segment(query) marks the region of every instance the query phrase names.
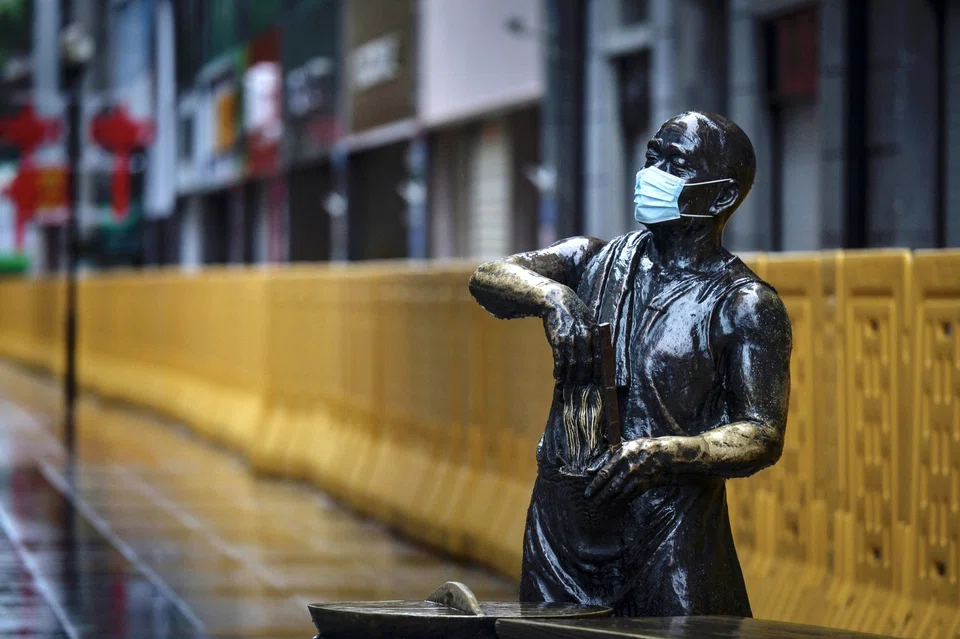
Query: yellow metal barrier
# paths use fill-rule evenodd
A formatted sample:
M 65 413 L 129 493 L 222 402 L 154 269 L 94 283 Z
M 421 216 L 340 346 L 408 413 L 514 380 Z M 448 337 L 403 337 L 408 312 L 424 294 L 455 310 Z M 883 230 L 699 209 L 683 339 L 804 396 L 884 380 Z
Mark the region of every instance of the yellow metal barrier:
M 81 385 L 103 395 L 157 409 L 244 453 L 258 471 L 313 481 L 357 509 L 450 553 L 480 561 L 514 577 L 518 574 L 526 509 L 535 472 L 535 452 L 552 394 L 550 354 L 538 319 L 502 323 L 485 313 L 471 298 L 466 285 L 475 265 L 463 263 L 378 263 L 346 266 L 294 266 L 272 270 L 214 269 L 190 274 L 169 270 L 113 273 L 83 280 L 80 285 L 79 370 Z M 960 630 L 960 342 L 960 252 L 863 251 L 743 256 L 748 265 L 778 289 L 793 323 L 794 346 L 789 424 L 783 457 L 776 466 L 748 479 L 727 482 L 731 520 L 756 616 L 914 637 L 943 636 Z M 60 375 L 63 367 L 63 285 L 56 280 L 0 283 L 0 355 Z

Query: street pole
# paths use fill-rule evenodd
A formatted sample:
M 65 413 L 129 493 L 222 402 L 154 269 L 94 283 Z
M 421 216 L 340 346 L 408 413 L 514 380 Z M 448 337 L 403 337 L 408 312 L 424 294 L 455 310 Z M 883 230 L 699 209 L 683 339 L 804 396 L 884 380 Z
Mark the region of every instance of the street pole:
M 547 0 L 546 5 L 546 56 L 547 62 L 541 145 L 542 163 L 555 175 L 555 188 L 544 194 L 541 211 L 542 225 L 553 226 L 554 240 L 582 233 L 583 131 L 585 58 L 586 48 L 584 20 L 586 13 L 584 0 Z
M 66 228 L 66 303 L 65 336 L 66 361 L 64 377 L 64 439 L 69 458 L 73 459 L 75 451 L 76 352 L 77 314 L 77 265 L 79 249 L 79 227 L 78 223 L 80 184 L 79 176 L 80 160 L 80 102 L 79 98 L 82 76 L 82 70 L 67 68 L 66 77 L 68 137 L 67 142 L 67 151 L 69 166 L 69 195 L 70 205 Z
M 79 254 L 79 236 L 81 141 L 81 90 L 86 67 L 93 55 L 93 43 L 80 26 L 72 21 L 72 0 L 64 0 L 62 7 L 62 17 L 66 25 L 61 36 L 63 71 L 63 85 L 66 93 L 68 138 L 67 149 L 69 168 L 69 212 L 66 225 L 66 289 L 64 399 L 64 444 L 70 463 L 74 460 L 76 448 L 75 409 L 77 392 L 76 373 L 77 307 L 77 265 Z

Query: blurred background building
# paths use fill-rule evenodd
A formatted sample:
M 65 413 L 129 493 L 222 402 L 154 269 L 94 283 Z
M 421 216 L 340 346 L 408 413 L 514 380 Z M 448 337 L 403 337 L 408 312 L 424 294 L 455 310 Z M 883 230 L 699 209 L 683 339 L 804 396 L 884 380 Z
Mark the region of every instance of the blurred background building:
M 0 0 L 6 114 L 31 101 L 40 115 L 62 117 L 56 37 L 69 9 L 97 34 L 98 54 L 83 97 L 86 120 L 119 103 L 134 117 L 154 122 L 155 143 L 131 158 L 131 206 L 122 218 L 111 211 L 113 158 L 87 139 L 83 154 L 83 261 L 87 268 L 161 264 L 200 265 L 395 258 L 486 258 L 539 247 L 561 237 L 582 233 L 608 238 L 635 227 L 631 207 L 633 176 L 642 163 L 646 140 L 667 117 L 689 108 L 723 113 L 742 125 L 754 141 L 760 166 L 755 190 L 727 230 L 727 243 L 736 250 L 800 250 L 894 246 L 917 248 L 960 245 L 960 179 L 960 107 L 960 2 L 947 0 L 75 0 Z M 25 255 L 35 273 L 58 269 L 63 261 L 63 202 L 41 205 L 17 251 L 11 203 L 0 202 L 0 254 Z M 36 164 L 63 169 L 63 136 L 38 150 Z M 3 149 L 0 183 L 16 175 L 16 153 Z

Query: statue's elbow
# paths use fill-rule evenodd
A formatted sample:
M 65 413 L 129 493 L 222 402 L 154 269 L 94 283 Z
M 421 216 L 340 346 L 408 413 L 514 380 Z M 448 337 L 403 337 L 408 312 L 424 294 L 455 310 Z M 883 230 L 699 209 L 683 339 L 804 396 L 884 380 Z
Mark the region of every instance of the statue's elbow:
M 469 282 L 469 291 L 477 303 L 487 311 L 499 317 L 503 312 L 498 283 L 498 261 L 481 264 L 472 275 Z
M 491 265 L 489 262 L 480 265 L 471 276 L 469 282 L 469 289 L 473 297 L 482 305 L 486 296 L 485 294 L 490 288 L 489 284 Z
M 485 280 L 487 279 L 490 268 L 490 263 L 489 262 L 480 265 L 472 274 L 469 281 L 469 291 L 476 297 L 478 291 L 482 291 Z
M 761 456 L 761 468 L 766 468 L 775 464 L 779 461 L 782 456 L 784 448 L 784 438 L 782 430 L 771 428 L 765 438 Z

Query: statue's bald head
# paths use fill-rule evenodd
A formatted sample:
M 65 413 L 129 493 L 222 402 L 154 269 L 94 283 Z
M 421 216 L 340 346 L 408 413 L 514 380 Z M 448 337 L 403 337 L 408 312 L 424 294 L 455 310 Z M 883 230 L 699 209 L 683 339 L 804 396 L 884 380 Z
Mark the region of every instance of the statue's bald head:
M 722 218 L 728 218 L 746 197 L 754 182 L 756 170 L 756 159 L 752 143 L 740 127 L 723 116 L 700 112 L 687 112 L 672 118 L 663 124 L 651 143 L 659 141 L 658 146 L 676 145 L 678 151 L 683 148 L 687 163 L 687 172 L 694 174 L 685 176 L 690 183 L 731 178 L 736 182 L 737 194 L 718 214 Z

